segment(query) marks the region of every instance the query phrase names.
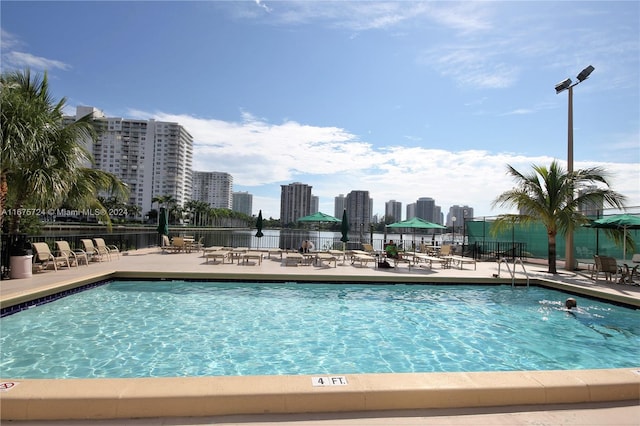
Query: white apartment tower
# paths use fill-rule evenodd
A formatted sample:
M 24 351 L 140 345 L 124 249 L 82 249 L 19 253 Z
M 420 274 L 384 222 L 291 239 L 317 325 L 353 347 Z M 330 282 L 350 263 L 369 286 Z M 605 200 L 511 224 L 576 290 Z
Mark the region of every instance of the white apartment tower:
M 129 204 L 139 206 L 143 215 L 153 208 L 152 198 L 162 196 L 172 196 L 180 207 L 191 198 L 192 185 L 193 138 L 185 128 L 177 123 L 152 120 L 125 119 L 118 117 L 107 117 L 98 109 L 91 107 L 77 107 L 75 120 L 91 113 L 99 129 L 99 135 L 95 143 L 88 141 L 86 145 L 95 160 L 95 168 L 112 173 L 130 188 Z
M 286 185 L 281 185 L 281 197 L 280 220 L 282 225 L 285 226 L 296 221 L 301 217 L 311 214 L 312 193 L 311 195 L 312 187 L 311 186 L 297 182 Z
M 232 196 L 233 198 L 232 204 L 233 208 L 233 211 L 239 212 L 251 216 L 252 214 L 252 203 L 253 195 L 247 192 L 233 192 Z
M 193 199 L 199 201 L 204 202 L 215 208 L 221 208 L 232 209 L 233 205 L 233 178 L 229 173 L 221 172 L 213 172 L 193 171 Z

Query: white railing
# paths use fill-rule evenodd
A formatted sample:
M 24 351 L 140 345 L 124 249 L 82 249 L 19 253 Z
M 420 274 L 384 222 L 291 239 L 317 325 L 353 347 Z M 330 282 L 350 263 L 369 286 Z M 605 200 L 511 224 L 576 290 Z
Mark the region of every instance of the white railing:
M 523 262 L 520 258 L 514 258 L 513 263 L 513 271 L 512 271 L 506 258 L 501 258 L 499 263 L 497 276 L 500 277 L 500 269 L 503 262 L 506 266 L 508 271 L 512 279 L 512 287 L 515 287 L 515 282 L 516 264 L 520 264 L 526 277 L 527 289 L 529 286 L 529 277 Z

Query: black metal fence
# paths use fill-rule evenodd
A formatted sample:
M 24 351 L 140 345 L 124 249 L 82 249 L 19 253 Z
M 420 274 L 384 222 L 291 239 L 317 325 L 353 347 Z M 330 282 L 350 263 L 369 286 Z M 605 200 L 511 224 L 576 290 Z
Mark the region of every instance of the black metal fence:
M 517 258 L 524 258 L 528 257 L 527 247 L 527 243 L 517 242 L 481 241 L 483 242 L 475 242 L 469 245 L 463 247 L 463 254 L 466 256 L 472 257 L 477 260 L 496 260 L 502 258 L 506 258 L 510 259 Z

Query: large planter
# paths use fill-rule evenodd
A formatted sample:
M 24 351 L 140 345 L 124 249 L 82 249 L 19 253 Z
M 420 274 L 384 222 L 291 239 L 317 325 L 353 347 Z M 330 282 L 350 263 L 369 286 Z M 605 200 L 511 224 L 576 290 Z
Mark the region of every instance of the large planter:
M 20 256 L 10 256 L 10 278 L 13 279 L 28 278 L 32 277 L 32 255 L 22 255 Z

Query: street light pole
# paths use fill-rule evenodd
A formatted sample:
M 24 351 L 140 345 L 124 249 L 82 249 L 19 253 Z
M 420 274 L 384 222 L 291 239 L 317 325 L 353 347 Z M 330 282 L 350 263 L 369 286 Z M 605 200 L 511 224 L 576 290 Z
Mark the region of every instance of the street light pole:
M 587 79 L 590 74 L 594 71 L 594 67 L 590 65 L 579 73 L 577 77 L 578 81 L 574 83 L 568 78 L 559 83 L 555 87 L 557 95 L 565 90 L 568 90 L 568 125 L 567 148 L 567 170 L 569 178 L 573 180 L 573 91 L 573 87 Z M 565 238 L 565 269 L 571 271 L 575 270 L 574 239 L 573 225 L 570 221 Z M 573 187 L 570 196 L 569 203 L 573 202 Z
M 452 221 L 452 244 L 455 248 L 455 224 L 457 219 L 454 215 L 451 219 Z

